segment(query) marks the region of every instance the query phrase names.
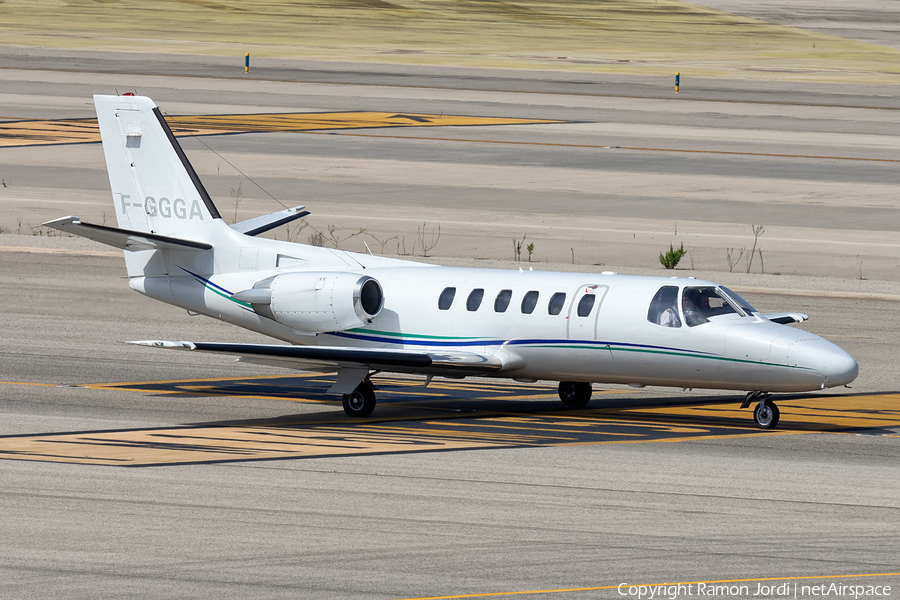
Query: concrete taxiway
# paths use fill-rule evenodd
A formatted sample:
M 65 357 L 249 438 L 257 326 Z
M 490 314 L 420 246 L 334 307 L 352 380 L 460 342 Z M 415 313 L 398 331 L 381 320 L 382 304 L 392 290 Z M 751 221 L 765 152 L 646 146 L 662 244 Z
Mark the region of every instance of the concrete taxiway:
M 148 300 L 125 288 L 120 257 L 78 240 L 52 238 L 17 247 L 4 245 L 0 284 L 4 290 L 0 439 L 4 590 L 13 597 L 169 597 L 222 597 L 407 598 L 590 588 L 594 598 L 618 598 L 617 584 L 822 576 L 825 583 L 855 574 L 874 584 L 897 584 L 896 570 L 897 499 L 900 417 L 893 387 L 893 335 L 898 319 L 892 301 L 748 294 L 763 309 L 788 306 L 812 313 L 811 330 L 830 336 L 856 355 L 864 367 L 855 389 L 783 398 L 781 429 L 764 433 L 752 427 L 749 412 L 736 410 L 740 395 L 601 387 L 588 410 L 562 411 L 552 387 L 491 381 L 440 382 L 426 389 L 416 380 L 380 377 L 382 402 L 373 418 L 351 423 L 324 390 L 329 378 L 234 363 L 222 357 L 180 355 L 116 342 L 136 338 L 258 340 L 255 335 Z M 535 597 L 578 597 L 585 592 L 547 592 Z M 796 281 L 815 288 L 815 279 Z
M 450 85 L 403 86 L 411 77 L 442 79 L 440 71 L 384 73 L 372 68 L 335 69 L 306 82 L 207 77 L 188 62 L 179 78 L 107 64 L 106 73 L 44 70 L 31 63 L 3 70 L 2 110 L 7 121 L 91 118 L 90 94 L 135 88 L 157 100 L 170 117 L 315 112 L 543 120 L 556 123 L 381 126 L 374 120 L 352 130 L 246 132 L 181 138 L 193 162 L 229 221 L 305 202 L 314 226 L 346 236 L 366 227 L 370 248 L 389 254 L 411 252 L 419 227 L 442 227 L 437 261 L 510 268 L 510 237 L 537 242 L 534 267 L 664 273 L 654 262 L 662 247 L 685 242 L 696 274 L 734 286 L 761 310 L 799 310 L 813 316 L 803 327 L 836 341 L 859 360 L 862 374 L 852 388 L 783 398 L 780 430 L 757 431 L 733 394 L 601 387 L 589 410 L 561 411 L 552 387 L 492 381 L 441 382 L 424 389 L 408 379 L 381 379 L 383 402 L 371 420 L 350 423 L 333 400 L 322 394 L 327 378 L 124 345 L 121 340 L 153 338 L 259 342 L 264 338 L 142 298 L 127 289 L 119 253 L 83 240 L 46 237 L 41 221 L 68 214 L 110 224 L 114 218 L 100 145 L 81 143 L 0 147 L 0 226 L 0 284 L 5 300 L 0 316 L 0 592 L 8 597 L 377 598 L 463 597 L 618 598 L 617 585 L 685 582 L 858 584 L 900 586 L 897 380 L 895 370 L 900 235 L 895 189 L 899 105 L 888 87 L 848 90 L 717 81 L 678 94 L 635 78 L 579 78 L 457 75 Z M 750 224 L 766 226 L 750 275 L 725 263 L 726 250 L 751 247 Z M 343 243 L 347 249 L 363 250 L 360 235 Z M 229 193 L 240 186 L 246 198 L 236 203 Z

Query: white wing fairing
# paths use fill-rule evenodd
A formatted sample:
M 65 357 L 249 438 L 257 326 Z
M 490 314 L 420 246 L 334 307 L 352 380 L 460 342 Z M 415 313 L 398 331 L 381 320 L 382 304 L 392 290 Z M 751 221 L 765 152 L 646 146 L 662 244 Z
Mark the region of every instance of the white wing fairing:
M 334 371 L 344 368 L 364 367 L 372 370 L 422 374 L 437 374 L 455 377 L 494 374 L 503 367 L 498 357 L 467 352 L 429 352 L 417 350 L 373 348 L 302 346 L 224 343 L 182 342 L 148 340 L 128 343 L 137 345 L 226 354 L 239 357 L 242 362 L 253 362 L 288 367 L 302 365 L 302 370 L 311 368 Z
M 806 321 L 804 313 L 760 313 L 732 291 L 714 283 L 691 279 L 448 268 L 253 237 L 309 213 L 301 206 L 226 226 L 155 104 L 145 97 L 95 96 L 95 100 L 119 228 L 82 223 L 77 217 L 60 218 L 45 225 L 124 249 L 131 288 L 157 299 L 271 336 L 290 345 L 149 341 L 131 343 L 155 347 L 227 354 L 244 362 L 338 372 L 332 392 L 342 394 L 344 409 L 351 416 L 369 416 L 376 405 L 369 377 L 374 370 L 460 378 L 489 375 L 524 380 L 560 380 L 559 396 L 567 406 L 583 406 L 591 399 L 591 383 L 616 383 L 750 391 L 743 405 L 758 401 L 753 417 L 761 428 L 775 427 L 779 412 L 768 393 L 812 390 L 847 384 L 857 376 L 859 366 L 844 350 L 816 335 L 784 325 Z

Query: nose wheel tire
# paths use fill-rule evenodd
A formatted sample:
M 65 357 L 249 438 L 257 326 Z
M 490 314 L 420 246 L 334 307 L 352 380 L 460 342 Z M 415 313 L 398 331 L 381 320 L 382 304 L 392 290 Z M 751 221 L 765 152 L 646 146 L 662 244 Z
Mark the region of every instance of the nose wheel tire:
M 376 405 L 376 397 L 372 386 L 366 382 L 362 382 L 352 393 L 343 395 L 342 404 L 345 412 L 349 417 L 360 418 L 367 417 L 371 415 Z
M 774 429 L 778 423 L 780 416 L 780 412 L 777 406 L 772 401 L 765 401 L 758 404 L 754 411 L 754 420 L 759 428 L 764 429 Z
M 580 382 L 559 382 L 558 393 L 561 400 L 566 406 L 575 407 L 582 407 L 588 404 L 591 398 L 592 392 L 592 387 L 590 383 Z

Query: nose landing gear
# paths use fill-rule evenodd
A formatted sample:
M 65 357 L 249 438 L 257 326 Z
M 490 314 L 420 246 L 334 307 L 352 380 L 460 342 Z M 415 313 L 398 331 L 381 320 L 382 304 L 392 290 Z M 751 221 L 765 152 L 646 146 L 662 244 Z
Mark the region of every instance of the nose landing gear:
M 774 429 L 779 422 L 780 412 L 776 404 L 770 400 L 771 397 L 769 393 L 756 391 L 747 394 L 741 408 L 748 408 L 753 401 L 758 399 L 759 403 L 754 410 L 754 420 L 757 426 L 762 429 Z

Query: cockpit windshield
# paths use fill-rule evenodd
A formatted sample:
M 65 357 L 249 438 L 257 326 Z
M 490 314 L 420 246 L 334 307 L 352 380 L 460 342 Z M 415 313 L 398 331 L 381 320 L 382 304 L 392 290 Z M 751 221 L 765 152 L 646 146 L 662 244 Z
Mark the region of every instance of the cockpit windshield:
M 739 311 L 736 305 L 736 301 L 729 299 L 728 295 L 715 287 L 684 287 L 682 294 L 682 307 L 685 323 L 691 327 L 701 325 L 708 322 L 709 318 L 727 314 L 735 314 L 742 315 L 743 306 Z
M 728 288 L 720 285 L 720 290 L 724 291 L 726 295 L 730 298 L 748 315 L 759 312 L 754 308 L 740 296 Z

